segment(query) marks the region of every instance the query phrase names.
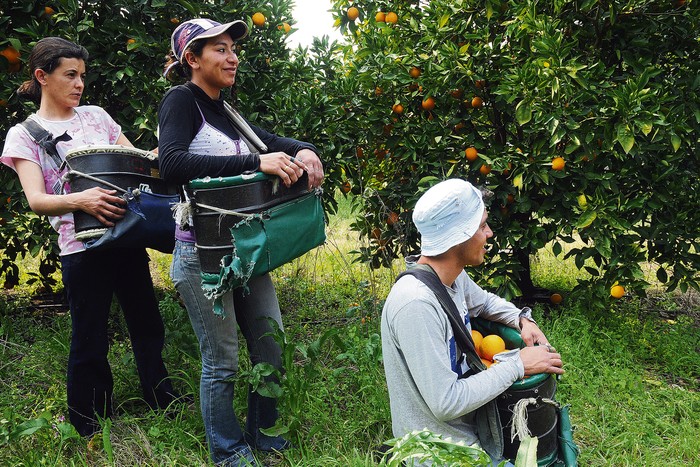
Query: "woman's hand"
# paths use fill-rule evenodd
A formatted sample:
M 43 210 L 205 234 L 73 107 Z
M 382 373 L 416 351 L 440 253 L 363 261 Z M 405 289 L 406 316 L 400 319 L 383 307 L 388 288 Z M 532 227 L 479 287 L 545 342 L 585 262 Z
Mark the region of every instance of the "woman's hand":
M 289 187 L 297 181 L 302 175 L 304 170 L 308 170 L 307 166 L 297 158 L 295 158 L 283 152 L 274 152 L 276 153 L 260 154 L 260 170 L 264 173 L 271 175 L 276 175 L 280 177 L 285 186 Z
M 124 217 L 126 210 L 123 206 L 127 204 L 123 198 L 116 196 L 116 190 L 109 190 L 99 187 L 95 187 L 81 192 L 65 195 L 73 198 L 71 201 L 77 208 L 95 217 L 104 225 L 108 227 L 114 226 L 116 221 Z
M 109 227 L 114 226 L 114 222 L 122 218 L 126 211 L 122 206 L 126 204 L 125 200 L 116 195 L 116 191 L 95 187 L 84 191 L 58 195 L 46 193 L 42 171 L 39 165 L 32 161 L 21 159 L 14 159 L 16 169 L 26 197 L 31 209 L 36 213 L 41 215 L 58 216 L 74 211 L 81 210 L 95 217 L 103 224 Z
M 309 149 L 303 149 L 296 153 L 295 159 L 302 162 L 306 165 L 306 170 L 308 174 L 309 186 L 309 190 L 319 187 L 322 183 L 324 178 L 324 171 L 322 163 L 318 155 Z

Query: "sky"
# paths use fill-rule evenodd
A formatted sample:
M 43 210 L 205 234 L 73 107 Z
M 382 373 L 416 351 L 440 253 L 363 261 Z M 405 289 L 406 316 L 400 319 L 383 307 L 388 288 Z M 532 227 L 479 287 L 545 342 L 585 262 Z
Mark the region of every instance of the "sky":
M 296 21 L 294 27 L 299 29 L 289 36 L 288 43 L 292 49 L 300 45 L 304 47 L 310 46 L 313 38 L 328 35 L 331 40 L 340 40 L 342 37 L 339 30 L 333 27 L 334 21 L 330 12 L 331 4 L 331 0 L 296 0 L 293 12 L 293 16 Z

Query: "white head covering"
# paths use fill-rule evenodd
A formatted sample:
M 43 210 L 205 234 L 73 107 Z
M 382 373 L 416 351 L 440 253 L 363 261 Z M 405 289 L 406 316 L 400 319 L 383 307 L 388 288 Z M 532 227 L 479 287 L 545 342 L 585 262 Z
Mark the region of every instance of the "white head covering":
M 468 182 L 460 179 L 450 179 L 439 183 L 432 187 L 421 196 L 416 205 L 413 214 L 413 221 L 421 235 L 421 254 L 425 256 L 436 256 L 461 243 L 471 238 L 480 226 L 485 207 L 482 198 L 481 192 Z

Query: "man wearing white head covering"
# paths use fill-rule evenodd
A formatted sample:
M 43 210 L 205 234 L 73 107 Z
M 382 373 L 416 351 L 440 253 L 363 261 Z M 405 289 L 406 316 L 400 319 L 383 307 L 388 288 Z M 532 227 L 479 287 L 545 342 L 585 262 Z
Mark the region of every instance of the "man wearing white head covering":
M 393 434 L 397 437 L 426 428 L 434 433 L 471 445 L 480 442 L 476 427 L 476 410 L 494 399 L 523 376 L 541 373 L 563 374 L 561 357 L 553 348 L 532 318 L 530 308 L 520 309 L 509 302 L 480 288 L 464 271 L 464 266 L 476 266 L 483 262 L 488 240 L 493 234 L 487 223 L 487 215 L 480 191 L 464 180 L 450 179 L 437 184 L 420 197 L 414 209 L 413 220 L 421 236 L 421 256 L 407 257 L 408 268 L 424 265 L 431 266 L 461 315 L 467 335 L 471 332 L 470 318 L 477 316 L 502 323 L 519 331 L 527 347 L 498 354 L 499 364 L 477 373 L 471 372 L 465 358 L 458 350 L 452 326 L 435 293 L 421 281 L 410 275 L 401 276 L 394 285 L 384 305 L 381 326 L 384 365 L 390 399 Z

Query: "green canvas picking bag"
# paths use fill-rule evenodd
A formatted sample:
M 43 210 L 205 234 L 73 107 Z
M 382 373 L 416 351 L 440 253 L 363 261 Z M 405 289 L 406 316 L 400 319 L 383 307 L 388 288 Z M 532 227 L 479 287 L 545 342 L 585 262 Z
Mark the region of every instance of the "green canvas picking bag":
M 239 287 L 245 287 L 249 279 L 266 273 L 304 254 L 324 242 L 326 238 L 324 214 L 321 201 L 321 190 L 319 189 L 286 202 L 268 208 L 258 213 L 252 213 L 235 224 L 230 230 L 233 245 L 231 253 L 223 256 L 219 274 L 202 273 L 202 285 L 207 297 L 215 300 L 214 309 L 216 314 L 223 315 L 223 307 L 220 299 L 226 292 Z

